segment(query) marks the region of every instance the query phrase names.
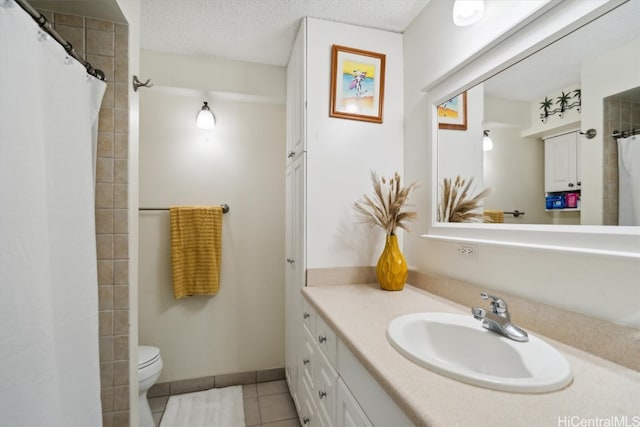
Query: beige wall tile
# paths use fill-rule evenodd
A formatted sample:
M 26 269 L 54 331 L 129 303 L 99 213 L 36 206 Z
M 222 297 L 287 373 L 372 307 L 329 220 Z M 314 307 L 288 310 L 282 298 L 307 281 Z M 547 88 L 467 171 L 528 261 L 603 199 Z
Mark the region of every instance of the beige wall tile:
M 126 83 L 129 81 L 128 72 L 128 61 L 125 55 L 119 55 L 115 57 L 114 66 L 114 71 L 115 81 L 118 82 Z
M 116 260 L 114 263 L 114 274 L 113 283 L 119 285 L 123 285 L 128 284 L 129 280 L 129 269 L 128 260 Z
M 54 22 L 57 24 L 62 24 L 72 26 L 81 27 L 85 27 L 85 18 L 81 16 L 71 15 L 58 13 L 54 13 Z
M 114 184 L 114 202 L 113 207 L 118 208 L 128 208 L 128 186 L 125 184 Z
M 115 33 L 112 31 L 105 31 L 89 28 L 86 31 L 86 48 L 87 54 L 94 54 L 108 56 L 114 56 L 115 48 Z
M 114 195 L 113 184 L 107 183 L 96 183 L 95 190 L 95 208 L 113 208 L 114 204 L 113 197 Z
M 119 285 L 113 287 L 114 291 L 113 302 L 113 308 L 119 310 L 129 309 L 129 289 L 128 285 Z
M 129 128 L 129 124 L 128 109 L 122 108 L 115 108 L 114 113 L 114 131 L 118 133 L 127 133 Z
M 113 335 L 114 328 L 113 327 L 114 324 L 113 319 L 113 311 L 109 310 L 110 311 L 99 311 L 99 336 L 109 336 Z
M 128 90 L 129 86 L 125 83 L 114 83 L 115 87 L 115 97 L 114 106 L 117 108 L 121 108 L 128 109 Z
M 128 159 L 116 159 L 114 163 L 114 181 L 120 184 L 124 184 L 128 183 Z
M 102 408 L 103 412 L 108 411 L 113 411 L 113 387 L 106 387 L 101 389 L 101 394 Z
M 109 209 L 99 209 L 101 208 L 95 210 L 96 230 L 96 234 L 109 234 L 113 233 L 114 229 L 114 219 L 113 210 Z
M 87 18 L 86 19 L 86 28 L 89 29 L 95 29 L 114 32 L 115 28 L 114 23 L 112 22 Z
M 121 411 L 113 412 L 113 427 L 130 427 L 129 424 L 129 412 L 128 410 L 126 411 Z
M 98 285 L 100 286 L 113 285 L 114 281 L 114 262 L 111 260 L 98 260 L 97 264 L 98 278 Z
M 118 159 L 128 159 L 128 134 L 120 133 L 122 134 L 116 133 L 114 136 L 114 157 Z
M 114 133 L 100 132 L 98 133 L 97 148 L 97 156 L 102 157 L 114 157 Z
M 119 361 L 117 362 L 113 362 L 113 385 L 129 385 L 129 361 Z
M 113 392 L 114 400 L 114 410 L 116 411 L 129 409 L 129 388 L 127 384 L 123 386 L 117 386 L 113 387 L 114 393 Z
M 110 336 L 104 337 L 99 337 L 99 344 L 100 362 L 104 363 L 105 362 L 109 362 L 114 360 L 114 337 Z
M 109 387 L 113 385 L 114 377 L 114 366 L 113 362 L 108 362 L 106 363 L 101 363 L 100 368 L 101 388 Z
M 98 128 L 99 132 L 114 132 L 114 108 L 101 108 L 99 115 L 99 119 Z
M 114 258 L 119 260 L 124 259 L 128 259 L 129 254 L 128 253 L 128 235 L 113 235 L 114 247 Z
M 128 310 L 115 310 L 113 313 L 113 334 L 118 335 L 123 335 L 129 333 L 129 314 Z
M 99 310 L 113 310 L 115 301 L 114 296 L 114 286 L 99 286 L 98 289 L 99 297 L 98 302 L 99 300 Z
M 113 356 L 115 361 L 123 361 L 129 359 L 128 342 L 128 335 L 123 335 L 121 336 L 114 336 L 114 351 Z
M 114 215 L 114 233 L 119 234 L 124 234 L 128 233 L 128 210 L 124 209 L 117 209 L 113 211 Z
M 114 239 L 112 235 L 97 235 L 96 238 L 97 254 L 98 260 L 109 260 L 113 259 L 114 255 Z
M 105 157 L 98 157 L 96 160 L 96 183 L 110 183 L 114 182 L 114 159 Z

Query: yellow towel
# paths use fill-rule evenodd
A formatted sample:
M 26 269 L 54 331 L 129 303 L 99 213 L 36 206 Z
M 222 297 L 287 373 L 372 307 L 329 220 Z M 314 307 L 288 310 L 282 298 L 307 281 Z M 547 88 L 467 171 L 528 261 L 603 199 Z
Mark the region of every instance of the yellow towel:
M 176 299 L 196 295 L 214 295 L 218 293 L 221 262 L 222 206 L 205 207 L 191 206 L 170 207 L 171 243 L 171 253 L 173 284 L 173 291 Z
M 504 212 L 499 210 L 484 210 L 483 212 L 484 222 L 487 223 L 504 223 Z

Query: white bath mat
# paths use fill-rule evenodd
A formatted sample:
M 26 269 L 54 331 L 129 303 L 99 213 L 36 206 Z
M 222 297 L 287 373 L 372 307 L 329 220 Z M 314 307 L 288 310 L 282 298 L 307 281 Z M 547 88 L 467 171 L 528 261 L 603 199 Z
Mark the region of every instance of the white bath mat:
M 224 388 L 212 389 L 204 391 L 171 396 L 168 402 L 160 424 L 160 427 L 244 427 L 245 423 L 243 401 L 242 386 L 232 386 Z

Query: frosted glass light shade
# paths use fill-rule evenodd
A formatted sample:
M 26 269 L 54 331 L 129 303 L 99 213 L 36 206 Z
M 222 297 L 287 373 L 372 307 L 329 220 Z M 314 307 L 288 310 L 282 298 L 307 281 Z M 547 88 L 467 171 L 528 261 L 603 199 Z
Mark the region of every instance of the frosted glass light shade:
M 198 128 L 208 130 L 212 130 L 215 126 L 215 118 L 209 107 L 207 102 L 204 102 L 204 104 L 199 112 L 197 116 L 196 123 Z
M 453 8 L 453 21 L 456 26 L 468 26 L 477 23 L 482 17 L 484 13 L 484 0 L 455 0 Z

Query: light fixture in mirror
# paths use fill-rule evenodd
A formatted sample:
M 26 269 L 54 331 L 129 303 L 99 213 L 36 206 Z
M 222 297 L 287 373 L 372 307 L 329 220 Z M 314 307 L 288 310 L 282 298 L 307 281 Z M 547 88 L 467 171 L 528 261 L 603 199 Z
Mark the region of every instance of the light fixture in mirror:
M 616 141 L 611 135 L 614 130 L 640 127 L 640 74 L 633 64 L 640 64 L 640 2 L 630 1 L 591 22 L 477 85 L 467 90 L 467 129 L 437 129 L 437 182 L 457 176 L 473 177 L 479 188 L 487 187 L 493 190 L 484 200 L 484 210 L 505 212 L 505 224 L 571 225 L 618 225 L 618 201 L 632 195 L 618 195 Z M 488 136 L 484 129 L 490 129 L 494 150 L 481 152 L 480 135 Z M 597 128 L 597 137 L 587 140 L 580 130 Z M 560 198 L 563 202 L 548 206 L 549 196 Z M 525 211 L 528 215 L 515 217 L 508 212 Z M 483 227 L 495 227 L 495 224 L 482 224 Z
M 483 147 L 483 151 L 489 151 L 493 150 L 493 142 L 490 136 L 489 135 L 490 130 L 484 130 L 483 139 L 482 138 Z
M 199 112 L 196 119 L 196 124 L 198 128 L 206 130 L 210 130 L 214 129 L 215 125 L 215 118 L 208 105 L 208 102 L 204 101 L 200 111 Z

